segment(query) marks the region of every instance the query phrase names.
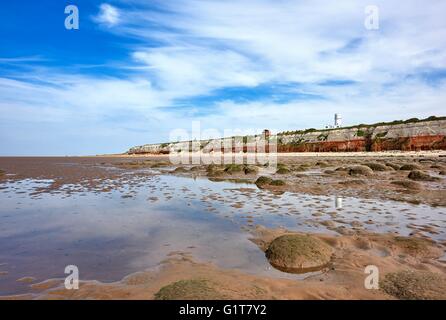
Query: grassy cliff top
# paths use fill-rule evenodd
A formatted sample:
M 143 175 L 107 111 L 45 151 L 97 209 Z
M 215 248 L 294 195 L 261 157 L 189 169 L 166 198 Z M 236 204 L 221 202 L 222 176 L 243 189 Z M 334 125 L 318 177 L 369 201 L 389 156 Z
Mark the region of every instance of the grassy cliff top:
M 347 127 L 336 128 L 320 129 L 310 128 L 310 129 L 290 131 L 286 131 L 278 133 L 277 135 L 285 135 L 304 134 L 313 132 L 330 131 L 342 129 L 367 128 L 371 128 L 380 126 L 384 126 L 404 124 L 409 124 L 421 122 L 433 121 L 442 120 L 446 120 L 445 116 L 441 117 L 431 116 L 424 119 L 412 118 L 405 120 L 396 120 L 389 122 L 382 122 L 371 124 L 360 124 Z

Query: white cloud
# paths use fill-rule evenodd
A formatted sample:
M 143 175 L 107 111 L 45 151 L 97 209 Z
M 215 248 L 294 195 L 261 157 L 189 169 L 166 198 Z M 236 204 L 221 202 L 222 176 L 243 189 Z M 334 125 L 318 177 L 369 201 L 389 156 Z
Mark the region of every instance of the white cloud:
M 207 93 L 215 89 L 233 86 L 243 86 L 252 87 L 258 85 L 264 81 L 268 76 L 261 66 L 257 65 L 244 56 L 234 51 L 229 50 L 223 51 L 210 49 L 205 47 L 189 46 L 183 46 L 179 47 L 172 47 L 149 49 L 135 52 L 133 56 L 137 62 L 143 63 L 150 67 L 152 74 L 162 89 L 170 92 L 180 98 L 194 96 Z
M 114 26 L 118 24 L 120 20 L 120 11 L 115 7 L 109 4 L 105 3 L 100 5 L 100 11 L 98 15 L 96 16 L 94 20 L 109 27 L 110 27 Z
M 155 10 L 144 1 L 133 0 L 132 4 L 139 5 L 136 10 L 127 10 L 119 32 L 123 35 L 132 36 L 151 44 L 154 40 L 162 44 L 155 47 L 138 47 L 132 56 L 150 69 L 154 81 L 166 90 L 183 88 L 192 95 L 205 93 L 217 88 L 232 86 L 250 86 L 271 82 L 295 82 L 309 84 L 335 79 L 349 79 L 369 87 L 382 86 L 404 80 L 407 75 L 415 74 L 422 69 L 446 69 L 446 45 L 443 40 L 446 36 L 446 23 L 442 14 L 446 9 L 446 2 L 436 0 L 433 6 L 425 6 L 421 0 L 405 1 L 403 8 L 398 1 L 378 1 L 374 3 L 380 8 L 381 20 L 380 29 L 376 31 L 365 30 L 363 22 L 365 18 L 364 9 L 369 3 L 365 1 L 344 0 L 339 3 L 332 3 L 325 1 L 304 1 L 284 0 L 279 2 L 270 0 L 245 0 L 229 1 L 207 0 L 180 0 L 173 2 L 154 2 L 160 7 Z

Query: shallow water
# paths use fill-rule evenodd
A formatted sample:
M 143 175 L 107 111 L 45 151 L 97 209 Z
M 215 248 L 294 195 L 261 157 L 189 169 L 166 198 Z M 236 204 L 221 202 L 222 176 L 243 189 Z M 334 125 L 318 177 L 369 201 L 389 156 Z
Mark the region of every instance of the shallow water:
M 64 277 L 65 265 L 78 265 L 81 280 L 94 279 L 102 281 L 115 281 L 130 273 L 155 266 L 167 257 L 169 253 L 179 251 L 191 253 L 198 260 L 212 262 L 221 267 L 238 269 L 246 272 L 277 277 L 295 278 L 303 276 L 287 274 L 270 267 L 261 250 L 249 240 L 251 236 L 245 227 L 259 224 L 268 227 L 283 227 L 299 231 L 334 233 L 318 222 L 336 220 L 336 226 L 347 225 L 353 221 L 363 222 L 363 229 L 381 232 L 397 232 L 405 236 L 414 230 L 412 225 L 431 225 L 435 233 L 424 233 L 437 240 L 445 240 L 446 216 L 444 208 L 438 208 L 387 201 L 379 202 L 349 198 L 341 198 L 288 193 L 279 195 L 257 189 L 255 185 L 225 182 L 212 182 L 206 179 L 196 179 L 167 175 L 153 175 L 132 179 L 132 175 L 122 175 L 128 183 L 107 192 L 86 189 L 75 185 L 67 185 L 61 190 L 50 193 L 34 193 L 40 188 L 49 185 L 51 181 L 25 180 L 0 184 L 0 295 L 27 292 L 29 284 L 16 281 L 23 277 L 35 277 L 39 282 L 46 279 Z M 113 187 L 113 180 L 104 182 Z

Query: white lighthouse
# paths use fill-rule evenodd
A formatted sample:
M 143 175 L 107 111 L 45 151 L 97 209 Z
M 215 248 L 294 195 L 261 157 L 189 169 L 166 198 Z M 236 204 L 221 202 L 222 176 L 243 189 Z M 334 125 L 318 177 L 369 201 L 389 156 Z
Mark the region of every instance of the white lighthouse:
M 335 112 L 334 119 L 334 127 L 336 128 L 340 128 L 342 124 L 342 118 L 340 114 L 336 113 Z

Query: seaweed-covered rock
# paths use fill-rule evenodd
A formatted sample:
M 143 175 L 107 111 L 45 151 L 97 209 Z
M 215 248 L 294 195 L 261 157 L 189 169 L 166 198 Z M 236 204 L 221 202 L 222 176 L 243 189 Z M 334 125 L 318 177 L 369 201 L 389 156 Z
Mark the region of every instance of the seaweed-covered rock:
M 209 177 L 216 177 L 221 176 L 225 174 L 224 168 L 222 166 L 214 164 L 210 164 L 212 165 L 208 165 L 206 169 L 207 175 Z
M 366 182 L 362 180 L 356 179 L 349 180 L 348 178 L 348 180 L 344 180 L 339 182 L 339 184 L 346 186 L 350 186 L 353 187 L 357 186 L 366 185 Z
M 414 181 L 406 180 L 399 180 L 397 181 L 392 181 L 391 184 L 408 189 L 415 190 L 419 190 L 421 189 L 421 185 L 418 183 Z
M 157 162 L 151 165 L 151 168 L 159 168 L 169 166 L 170 164 L 169 162 L 161 161 L 159 162 Z
M 291 172 L 291 170 L 289 168 L 285 167 L 279 167 L 277 171 L 275 172 L 278 174 L 286 174 Z
M 442 250 L 434 245 L 434 243 L 430 240 L 422 238 L 415 237 L 395 236 L 390 246 L 395 246 L 404 253 L 415 257 L 422 258 L 439 258 L 442 254 Z
M 324 268 L 330 261 L 332 253 L 332 249 L 329 245 L 315 237 L 307 235 L 291 234 L 287 234 L 279 237 L 273 240 L 266 251 L 266 256 L 273 267 L 286 272 L 300 273 Z
M 397 164 L 389 162 L 386 162 L 385 165 L 395 170 L 399 170 L 401 166 Z
M 269 185 L 276 186 L 282 186 L 286 185 L 285 181 L 281 180 L 272 180 Z
M 386 171 L 390 169 L 390 168 L 383 164 L 379 163 L 371 162 L 373 163 L 364 163 L 364 165 L 368 167 L 374 171 Z
M 264 176 L 262 176 L 258 178 L 255 183 L 259 188 L 263 188 L 262 187 L 270 184 L 273 180 L 271 178 Z
M 323 161 L 319 161 L 314 165 L 321 167 L 321 168 L 328 167 L 331 165 L 327 162 Z
M 206 167 L 206 172 L 209 173 L 220 170 L 224 169 L 223 168 L 221 165 L 211 164 Z
M 412 180 L 419 181 L 434 181 L 438 179 L 434 177 L 433 177 L 426 173 L 419 170 L 414 170 L 409 173 L 408 178 Z
M 292 166 L 291 170 L 294 172 L 303 172 L 307 170 L 309 168 L 306 166 L 298 165 L 300 166 Z
M 208 300 L 223 299 L 224 297 L 215 287 L 210 281 L 201 279 L 192 279 L 188 280 L 181 280 L 168 285 L 161 288 L 155 295 L 155 300 Z
M 267 186 L 282 186 L 286 184 L 283 180 L 274 180 L 268 177 L 262 176 L 258 178 L 255 183 L 259 188 L 263 188 Z
M 225 167 L 224 171 L 229 174 L 243 172 L 244 170 L 244 166 L 241 164 L 230 164 Z
M 225 171 L 223 170 L 217 170 L 210 172 L 206 175 L 211 178 L 220 177 L 225 175 Z
M 388 294 L 400 299 L 409 300 L 442 300 L 446 299 L 446 279 L 445 277 L 435 273 L 426 271 L 408 271 L 403 271 L 387 274 L 380 284 L 381 289 Z
M 253 165 L 247 165 L 246 167 L 245 165 L 244 172 L 246 174 L 257 174 L 259 170 L 258 167 L 257 167 Z
M 416 170 L 420 170 L 422 169 L 420 165 L 414 164 L 405 164 L 399 168 L 399 170 L 408 171 Z
M 361 175 L 368 176 L 373 174 L 373 170 L 370 168 L 366 166 L 361 165 L 357 165 L 357 166 L 350 167 L 348 171 L 349 175 L 354 176 Z

